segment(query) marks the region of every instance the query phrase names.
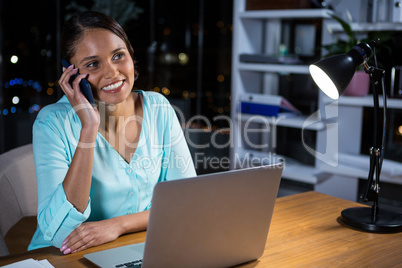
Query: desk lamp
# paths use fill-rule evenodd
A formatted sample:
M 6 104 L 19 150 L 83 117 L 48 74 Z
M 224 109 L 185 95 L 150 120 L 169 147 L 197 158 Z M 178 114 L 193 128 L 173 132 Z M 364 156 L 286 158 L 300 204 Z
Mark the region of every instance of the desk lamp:
M 385 71 L 377 68 L 377 61 L 375 53 L 375 47 L 379 39 L 366 43 L 359 43 L 346 54 L 336 55 L 322 60 L 309 66 L 309 70 L 312 77 L 315 82 L 322 91 L 332 99 L 338 99 L 342 94 L 351 80 L 357 67 L 363 65 L 366 73 L 370 76 L 370 83 L 373 89 L 374 117 L 374 132 L 373 147 L 370 148 L 370 166 L 366 190 L 361 198 L 365 202 L 373 202 L 371 207 L 356 207 L 343 210 L 339 219 L 346 226 L 362 231 L 377 233 L 393 233 L 402 231 L 402 214 L 386 209 L 380 208 L 378 203 L 380 187 L 379 183 L 384 154 L 384 150 L 386 131 L 386 116 L 387 100 L 385 92 L 384 79 Z M 377 134 L 378 130 L 378 115 L 380 111 L 379 102 L 379 91 L 381 90 L 383 97 L 383 116 L 382 137 Z M 374 54 L 375 67 L 367 65 L 367 62 L 373 50 Z

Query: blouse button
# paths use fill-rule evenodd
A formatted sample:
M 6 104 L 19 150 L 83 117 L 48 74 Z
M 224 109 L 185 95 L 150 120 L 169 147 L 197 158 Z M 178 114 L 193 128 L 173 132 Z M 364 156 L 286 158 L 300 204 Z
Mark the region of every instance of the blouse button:
M 132 196 L 134 195 L 134 192 L 130 192 L 129 195 Z
M 127 174 L 131 174 L 133 172 L 132 168 L 128 167 L 130 168 L 126 168 L 126 172 Z

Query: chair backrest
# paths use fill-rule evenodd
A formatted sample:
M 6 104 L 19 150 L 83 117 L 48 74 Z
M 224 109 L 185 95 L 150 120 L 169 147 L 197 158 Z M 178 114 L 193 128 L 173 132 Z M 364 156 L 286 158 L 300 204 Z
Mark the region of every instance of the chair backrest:
M 26 216 L 33 216 L 37 215 L 37 190 L 35 169 L 33 156 L 32 143 L 9 151 L 0 155 L 0 235 L 4 238 L 9 229 L 17 223 L 22 218 Z
M 7 246 L 1 235 L 0 236 L 0 258 L 1 256 L 5 256 L 9 255 L 9 250 L 8 252 Z

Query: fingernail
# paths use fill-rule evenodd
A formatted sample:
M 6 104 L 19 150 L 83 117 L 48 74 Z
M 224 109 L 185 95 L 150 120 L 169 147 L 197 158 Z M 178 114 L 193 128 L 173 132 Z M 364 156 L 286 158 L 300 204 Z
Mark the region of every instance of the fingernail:
M 67 249 L 67 245 L 62 245 L 62 247 L 60 249 L 61 253 L 62 252 Z
M 67 68 L 71 68 L 75 65 L 71 65 Z
M 71 252 L 71 253 L 75 253 L 79 250 L 73 250 L 75 251 Z
M 63 245 L 64 245 L 69 241 L 67 239 L 63 241 L 62 244 Z
M 69 248 L 68 248 L 64 251 L 63 252 L 64 254 L 68 254 L 71 253 L 71 249 Z

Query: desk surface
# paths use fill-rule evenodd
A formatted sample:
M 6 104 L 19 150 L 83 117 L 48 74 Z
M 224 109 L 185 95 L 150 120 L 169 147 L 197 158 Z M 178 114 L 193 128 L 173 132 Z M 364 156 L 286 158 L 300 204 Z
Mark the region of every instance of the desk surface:
M 346 208 L 362 205 L 315 192 L 308 192 L 300 194 L 278 198 L 275 207 L 265 251 L 262 257 L 258 260 L 241 266 L 242 267 L 341 267 L 390 267 L 402 264 L 402 233 L 394 234 L 376 234 L 357 231 L 341 226 L 337 221 L 341 211 Z M 80 252 L 68 255 L 61 254 L 59 250 L 53 247 L 44 248 L 17 255 L 0 258 L 0 266 L 28 258 L 33 258 L 37 260 L 46 259 L 55 267 L 95 267 L 92 263 L 83 258 L 84 254 L 129 244 L 143 242 L 145 238 L 145 232 L 141 232 L 123 236 L 112 242 Z

